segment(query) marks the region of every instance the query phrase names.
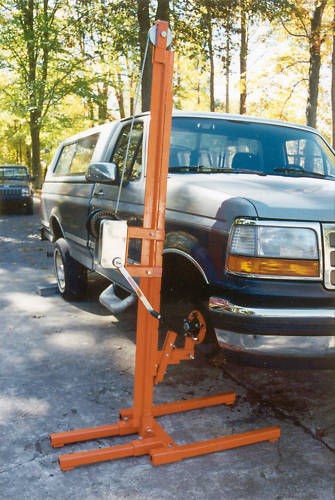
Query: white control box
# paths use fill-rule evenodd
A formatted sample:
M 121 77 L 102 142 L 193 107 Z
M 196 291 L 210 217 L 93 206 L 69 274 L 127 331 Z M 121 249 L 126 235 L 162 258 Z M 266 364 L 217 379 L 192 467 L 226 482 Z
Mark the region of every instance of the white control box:
M 101 222 L 100 229 L 100 241 L 99 262 L 102 267 L 107 268 L 118 268 L 125 265 L 126 256 L 127 234 L 127 221 L 111 220 L 105 220 Z

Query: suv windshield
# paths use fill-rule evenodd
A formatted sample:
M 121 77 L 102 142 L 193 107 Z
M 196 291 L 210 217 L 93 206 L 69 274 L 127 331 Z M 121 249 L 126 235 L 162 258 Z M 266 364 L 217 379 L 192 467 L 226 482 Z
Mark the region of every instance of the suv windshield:
M 23 180 L 27 180 L 29 177 L 28 171 L 25 167 L 7 166 L 0 166 L 0 180 L 7 179 Z
M 335 179 L 335 155 L 319 135 L 312 131 L 296 128 L 292 126 L 278 125 L 214 118 L 190 118 L 174 117 L 172 125 L 171 144 L 169 168 L 170 172 L 225 173 L 252 173 L 260 175 L 301 176 Z

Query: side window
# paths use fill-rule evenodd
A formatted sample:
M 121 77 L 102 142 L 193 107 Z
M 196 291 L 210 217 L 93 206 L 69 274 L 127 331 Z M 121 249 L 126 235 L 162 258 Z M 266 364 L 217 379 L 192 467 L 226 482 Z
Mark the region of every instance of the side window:
M 94 135 L 81 139 L 71 144 L 65 146 L 62 150 L 55 169 L 55 175 L 62 176 L 81 175 L 85 173 L 91 160 L 99 135 L 95 133 Z
M 111 160 L 118 165 L 120 177 L 121 177 L 123 168 L 126 158 L 128 143 L 129 141 L 129 145 L 126 168 L 124 176 L 124 180 L 129 181 L 133 181 L 140 178 L 142 170 L 142 156 L 143 134 L 143 122 L 135 122 L 131 132 L 131 124 L 129 123 L 123 127 L 121 131 L 112 155 Z
M 69 173 L 71 164 L 75 151 L 76 144 L 71 144 L 63 147 L 56 166 L 55 169 L 55 175 L 61 176 L 68 175 Z

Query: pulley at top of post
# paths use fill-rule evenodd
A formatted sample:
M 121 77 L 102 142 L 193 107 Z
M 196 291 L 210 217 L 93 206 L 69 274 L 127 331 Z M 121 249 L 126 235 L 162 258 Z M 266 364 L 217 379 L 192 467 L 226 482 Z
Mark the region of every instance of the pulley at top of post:
M 148 34 L 148 36 L 151 43 L 155 46 L 156 46 L 157 42 L 157 34 L 158 30 L 157 28 L 157 24 L 155 24 L 149 29 Z M 160 36 L 164 38 L 166 38 L 166 48 L 167 48 L 171 45 L 172 41 L 172 33 L 169 27 L 167 31 L 161 31 Z

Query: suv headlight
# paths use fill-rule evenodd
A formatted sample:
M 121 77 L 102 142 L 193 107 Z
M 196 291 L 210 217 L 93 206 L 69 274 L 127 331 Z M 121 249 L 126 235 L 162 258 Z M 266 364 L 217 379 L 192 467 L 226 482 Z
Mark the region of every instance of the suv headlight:
M 29 187 L 25 186 L 26 187 L 22 187 L 21 192 L 23 196 L 28 196 L 30 195 L 30 191 Z
M 229 240 L 226 268 L 230 272 L 234 273 L 268 277 L 274 276 L 289 277 L 308 277 L 315 278 L 320 276 L 320 269 L 317 233 L 313 229 L 304 227 L 293 227 L 289 225 L 282 225 L 271 222 L 264 223 L 255 221 L 237 220 L 232 228 Z

